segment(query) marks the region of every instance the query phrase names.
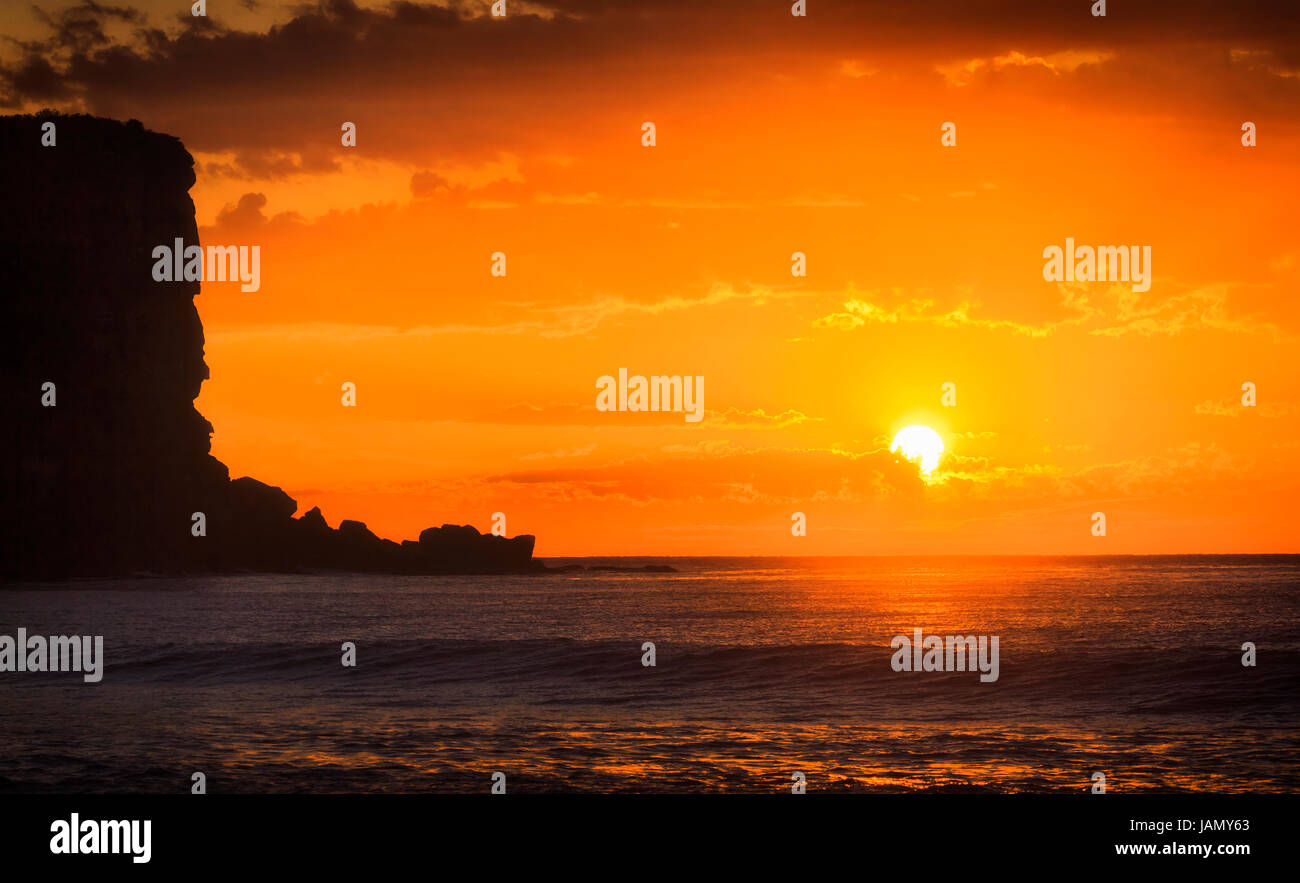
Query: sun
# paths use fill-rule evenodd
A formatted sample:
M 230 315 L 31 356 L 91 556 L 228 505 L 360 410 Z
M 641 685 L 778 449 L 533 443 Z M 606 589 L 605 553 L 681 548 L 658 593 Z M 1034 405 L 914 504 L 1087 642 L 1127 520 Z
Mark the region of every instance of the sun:
M 901 450 L 902 455 L 909 460 L 919 460 L 920 470 L 927 477 L 937 467 L 940 456 L 944 451 L 944 444 L 939 434 L 929 427 L 922 425 L 911 425 L 902 429 L 896 434 L 890 449 L 891 453 L 897 450 Z

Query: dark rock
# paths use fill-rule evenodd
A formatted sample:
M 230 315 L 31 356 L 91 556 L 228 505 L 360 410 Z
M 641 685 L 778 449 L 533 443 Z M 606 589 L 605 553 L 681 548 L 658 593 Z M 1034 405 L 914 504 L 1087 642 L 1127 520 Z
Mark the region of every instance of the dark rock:
M 314 534 L 322 535 L 330 529 L 319 507 L 313 507 L 299 519 L 305 531 Z
M 444 525 L 400 544 L 378 538 L 360 522 L 344 521 L 334 531 L 317 508 L 295 520 L 296 502 L 281 489 L 245 476 L 231 482 L 227 468 L 210 454 L 211 425 L 193 406 L 207 373 L 202 325 L 193 301 L 199 282 L 154 282 L 152 248 L 181 237 L 187 245 L 199 243 L 193 204 L 187 192 L 195 181 L 193 159 L 178 139 L 145 130 L 138 122 L 44 113 L 0 118 L 0 328 L 4 374 L 0 402 L 0 576 L 24 578 L 317 567 L 413 573 L 534 571 L 533 538 L 484 536 L 471 527 Z M 57 125 L 57 147 L 41 147 L 41 125 L 48 120 Z M 56 407 L 42 407 L 42 383 L 56 383 Z M 203 512 L 207 535 L 197 536 L 193 515 Z
M 343 520 L 337 530 L 341 538 L 359 542 L 378 542 L 378 537 L 366 527 L 365 523 L 355 520 Z
M 229 489 L 231 504 L 238 515 L 244 515 L 250 518 L 272 522 L 281 522 L 285 519 L 292 517 L 297 508 L 296 502 L 280 488 L 267 485 L 250 477 L 242 477 L 231 481 Z

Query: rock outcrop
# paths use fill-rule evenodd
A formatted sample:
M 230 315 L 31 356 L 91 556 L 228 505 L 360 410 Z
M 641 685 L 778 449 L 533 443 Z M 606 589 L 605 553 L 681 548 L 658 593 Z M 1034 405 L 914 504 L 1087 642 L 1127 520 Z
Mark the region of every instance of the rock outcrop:
M 533 570 L 533 537 L 486 537 L 471 527 L 444 525 L 401 544 L 377 537 L 360 522 L 345 521 L 332 530 L 317 508 L 296 519 L 297 503 L 282 490 L 247 477 L 231 481 L 227 468 L 210 454 L 211 425 L 193 406 L 207 373 L 202 324 L 193 301 L 199 282 L 154 282 L 152 249 L 174 241 L 199 242 L 190 188 L 195 181 L 192 158 L 178 139 L 145 130 L 141 123 L 44 113 L 0 118 L 0 362 L 5 366 L 0 401 L 0 575 L 21 578 L 319 568 L 410 573 L 515 572 Z M 56 146 L 42 146 L 42 125 L 54 122 Z M 205 536 L 194 536 L 195 512 L 205 513 Z

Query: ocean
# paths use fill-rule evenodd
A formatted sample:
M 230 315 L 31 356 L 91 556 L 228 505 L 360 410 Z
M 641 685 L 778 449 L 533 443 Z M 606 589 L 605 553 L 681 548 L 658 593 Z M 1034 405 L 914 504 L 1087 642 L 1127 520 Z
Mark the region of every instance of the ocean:
M 1300 789 L 1300 556 L 1121 557 L 548 559 L 548 564 L 672 565 L 677 573 L 590 570 L 525 576 L 237 575 L 0 586 L 0 635 L 103 635 L 103 681 L 86 684 L 79 673 L 0 672 L 0 791 L 28 793 L 188 793 L 193 772 L 204 772 L 208 793 L 488 792 L 498 771 L 510 792 L 783 792 L 801 772 L 809 792 L 1087 792 L 1100 771 L 1110 792 L 1294 792 Z M 926 634 L 998 636 L 999 679 L 986 683 L 973 671 L 894 671 L 891 640 L 919 628 Z M 355 644 L 356 666 L 342 665 L 343 642 Z M 1257 665 L 1241 664 L 1246 641 L 1257 646 Z M 644 643 L 654 643 L 655 666 L 643 665 Z

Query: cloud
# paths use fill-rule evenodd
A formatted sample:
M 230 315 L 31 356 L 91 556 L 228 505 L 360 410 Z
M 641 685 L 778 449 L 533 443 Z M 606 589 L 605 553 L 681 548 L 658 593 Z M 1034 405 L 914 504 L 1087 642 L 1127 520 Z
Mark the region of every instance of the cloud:
M 245 193 L 235 205 L 228 204 L 219 211 L 214 226 L 200 229 L 201 238 L 205 239 L 210 236 L 237 235 L 259 232 L 269 224 L 292 224 L 301 223 L 302 219 L 296 212 L 283 212 L 269 218 L 262 212 L 267 204 L 267 197 L 261 193 Z
M 1262 418 L 1280 418 L 1300 411 L 1294 405 L 1284 402 L 1265 402 L 1252 406 L 1244 406 L 1239 397 L 1229 397 L 1221 400 L 1205 400 L 1196 404 L 1193 410 L 1197 415 L 1235 418 L 1245 416 L 1256 416 Z
M 410 186 L 413 197 L 420 199 L 426 199 L 451 192 L 452 184 L 445 178 L 435 172 L 416 172 L 412 177 Z
M 945 454 L 932 478 L 936 479 L 927 489 L 927 494 L 937 506 L 946 506 L 964 499 L 988 500 L 1014 506 L 1034 505 L 1051 500 L 1053 506 L 1070 505 L 1072 501 L 1087 501 L 1157 499 L 1174 495 L 1194 495 L 1229 480 L 1240 483 L 1256 472 L 1249 456 L 1231 453 L 1212 443 L 1191 442 L 1155 453 L 1074 468 L 1042 463 L 1000 464 L 989 458 Z
M 320 322 L 254 326 L 217 332 L 223 338 L 280 336 L 287 339 L 320 338 L 343 340 L 450 335 L 535 335 L 547 339 L 588 336 L 607 323 L 642 316 L 654 316 L 711 307 L 732 302 L 748 303 L 759 306 L 773 299 L 811 296 L 807 293 L 754 285 L 741 288 L 716 283 L 706 295 L 694 298 L 674 295 L 653 301 L 635 301 L 619 296 L 605 296 L 589 301 L 549 306 L 513 304 L 515 314 L 525 316 L 494 324 L 450 323 L 409 327 L 326 323 Z M 250 194 L 241 199 L 241 208 L 232 209 L 228 218 L 240 217 L 252 225 L 258 223 L 262 202 L 256 201 L 259 194 Z M 291 221 L 294 215 L 276 215 L 271 221 Z M 232 225 L 219 223 L 215 229 L 222 232 L 232 229 Z
M 517 2 L 504 20 L 486 16 L 486 4 L 397 2 L 374 8 L 345 0 L 322 0 L 292 7 L 289 16 L 241 14 L 244 31 L 221 23 L 216 15 L 195 19 L 181 3 L 164 22 L 150 21 L 141 9 L 88 2 L 41 18 L 45 32 L 38 38 L 14 42 L 19 57 L 0 66 L 0 99 L 13 108 L 51 100 L 101 115 L 142 118 L 150 127 L 179 134 L 193 150 L 238 152 L 252 165 L 259 150 L 274 158 L 297 154 L 308 169 L 338 143 L 338 123 L 354 119 L 372 156 L 411 161 L 504 148 L 544 150 L 556 146 L 555 128 L 632 104 L 652 103 L 664 91 L 663 69 L 692 84 L 738 77 L 735 58 L 747 55 L 825 56 L 820 69 L 865 83 L 876 68 L 946 77 L 974 89 L 983 77 L 1028 71 L 1078 80 L 1076 95 L 1094 101 L 1131 100 L 1137 84 L 1161 86 L 1156 101 L 1167 107 L 1172 93 L 1238 107 L 1243 86 L 1253 85 L 1254 111 L 1293 119 L 1300 104 L 1300 25 L 1289 0 L 1243 4 L 1165 0 L 1132 5 L 1102 22 L 1091 18 L 1085 5 L 1012 0 L 953 4 L 945 0 L 885 1 L 832 5 L 796 23 L 784 8 L 762 11 L 746 0 L 720 0 L 708 4 L 671 0 Z M 439 134 L 434 143 L 412 137 L 412 121 Z M 546 115 L 552 127 L 520 126 L 525 115 Z M 870 51 L 871 66 L 855 61 Z
M 1276 324 L 1251 316 L 1231 314 L 1228 305 L 1228 285 L 1219 284 L 1195 288 L 1186 288 L 1177 294 L 1155 295 L 1151 292 L 1139 293 L 1120 287 L 1113 289 L 1116 305 L 1107 327 L 1090 330 L 1091 334 L 1113 337 L 1129 334 L 1143 336 L 1174 335 L 1191 330 L 1208 330 L 1267 335 L 1279 340 L 1288 337 Z
M 780 428 L 812 422 L 821 422 L 824 418 L 810 417 L 799 411 L 792 409 L 770 415 L 763 409 L 748 410 L 733 408 L 728 408 L 719 412 L 710 412 L 707 419 L 712 424 L 723 424 L 739 426 L 770 426 Z
M 974 327 L 996 330 L 1004 330 L 1033 337 L 1045 337 L 1061 326 L 1081 323 L 1089 311 L 1085 302 L 1072 304 L 1083 314 L 1055 322 L 1035 324 L 1003 319 L 972 316 L 979 306 L 964 300 L 950 309 L 935 309 L 935 302 L 929 298 L 913 298 L 893 308 L 882 307 L 869 300 L 855 297 L 844 302 L 842 310 L 818 318 L 812 323 L 814 327 L 846 331 L 873 324 L 925 323 L 949 328 Z
M 859 452 L 819 448 L 799 449 L 777 448 L 748 449 L 718 442 L 705 446 L 674 446 L 660 450 L 656 455 L 646 454 L 600 465 L 511 472 L 491 477 L 490 482 L 550 487 L 566 498 L 616 498 L 639 505 L 680 501 L 725 501 L 777 505 L 832 501 L 858 503 L 893 497 L 916 497 L 925 489 L 916 466 L 882 450 Z
M 583 446 L 546 452 L 536 452 L 519 456 L 518 460 L 563 459 L 581 457 L 589 455 L 597 449 L 597 444 L 593 443 Z
M 518 403 L 499 410 L 475 415 L 455 422 L 498 424 L 503 425 L 624 427 L 631 426 L 684 426 L 680 412 L 623 412 L 613 415 L 598 411 L 593 404 L 551 403 L 544 405 Z M 810 423 L 822 422 L 822 418 L 810 417 L 794 409 L 768 415 L 764 409 L 728 408 L 720 411 L 707 409 L 703 423 L 712 427 L 759 427 L 782 428 Z M 595 393 L 593 384 L 593 402 Z
M 949 84 L 956 86 L 966 86 L 979 75 L 999 72 L 1010 67 L 1039 67 L 1055 75 L 1074 72 L 1083 64 L 1101 64 L 1114 57 L 1114 52 L 1066 50 L 1046 56 L 1027 56 L 1021 52 L 1014 50 L 1005 54 L 991 57 L 970 59 L 963 62 L 951 62 L 935 66 Z
M 496 411 L 480 414 L 463 419 L 457 422 L 523 426 L 586 426 L 598 423 L 601 413 L 596 410 L 593 404 L 583 405 L 571 403 L 550 403 L 546 405 L 534 405 L 526 403 L 517 403 Z M 593 384 L 593 402 L 595 393 Z
M 1060 304 L 1064 318 L 1035 322 L 1028 322 L 987 314 L 977 301 L 965 299 L 950 307 L 938 307 L 932 297 L 912 297 L 892 307 L 881 304 L 886 299 L 881 292 L 870 292 L 844 300 L 840 310 L 815 318 L 812 327 L 848 331 L 875 324 L 884 325 L 922 323 L 951 328 L 982 328 L 1041 338 L 1070 327 L 1084 327 L 1089 334 L 1109 337 L 1175 335 L 1194 330 L 1202 330 L 1264 335 L 1277 340 L 1290 339 L 1290 335 L 1274 323 L 1252 315 L 1233 313 L 1229 307 L 1229 284 L 1193 287 L 1171 282 L 1162 287 L 1175 293 L 1136 293 L 1123 284 L 1089 296 L 1085 283 L 1062 283 Z

